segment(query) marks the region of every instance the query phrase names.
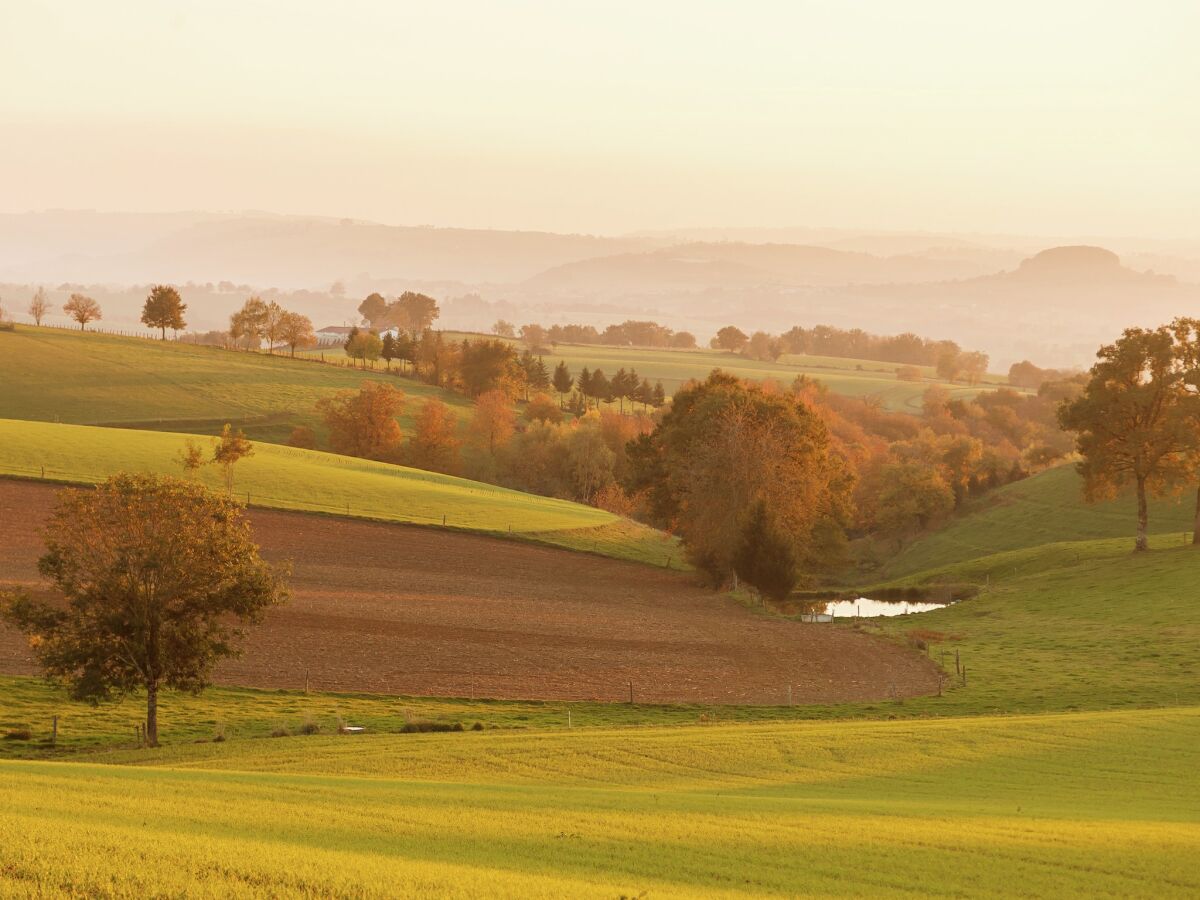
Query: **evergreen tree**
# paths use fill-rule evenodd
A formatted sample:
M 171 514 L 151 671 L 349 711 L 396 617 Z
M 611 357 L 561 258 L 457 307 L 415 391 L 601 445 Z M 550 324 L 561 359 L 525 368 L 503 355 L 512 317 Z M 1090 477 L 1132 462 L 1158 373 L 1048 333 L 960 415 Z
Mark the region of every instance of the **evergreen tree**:
M 560 361 L 555 368 L 553 376 L 553 385 L 555 390 L 560 396 L 560 407 L 562 406 L 566 395 L 570 393 L 574 384 L 574 380 L 565 361 Z
M 780 529 L 769 512 L 766 502 L 760 499 L 752 508 L 742 532 L 741 542 L 733 557 L 733 567 L 739 578 L 755 587 L 762 595 L 776 601 L 782 601 L 790 594 L 796 583 L 797 561 L 792 541 Z

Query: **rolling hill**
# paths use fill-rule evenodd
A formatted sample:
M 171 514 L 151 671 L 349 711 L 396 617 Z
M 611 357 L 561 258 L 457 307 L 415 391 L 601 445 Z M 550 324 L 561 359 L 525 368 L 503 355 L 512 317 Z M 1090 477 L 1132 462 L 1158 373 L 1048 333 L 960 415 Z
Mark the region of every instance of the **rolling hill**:
M 892 578 L 963 562 L 1001 552 L 1051 544 L 1120 538 L 1132 546 L 1136 509 L 1132 496 L 1089 505 L 1083 500 L 1080 477 L 1071 466 L 1061 466 L 1003 487 L 976 503 L 969 511 L 952 519 L 947 525 L 913 542 L 888 562 L 885 571 Z M 1194 526 L 1194 497 L 1152 500 L 1149 522 L 1150 532 L 1156 535 L 1178 535 L 1178 544 Z
M 652 561 L 659 565 L 675 544 L 659 532 L 595 508 L 416 469 L 314 451 L 257 443 L 253 455 L 236 465 L 235 495 L 257 506 L 445 527 L 520 538 L 627 559 Z M 176 457 L 191 436 L 184 434 L 0 419 L 0 474 L 72 483 L 93 483 L 118 472 L 131 471 L 183 475 Z M 213 489 L 222 490 L 221 474 L 209 465 L 197 476 Z
M 0 394 L 0 418 L 173 430 L 209 434 L 218 432 L 225 421 L 241 425 L 251 438 L 283 443 L 296 425 L 307 425 L 322 433 L 324 426 L 314 407 L 317 401 L 341 390 L 356 389 L 367 379 L 388 379 L 382 370 L 365 372 L 320 365 L 308 360 L 177 343 L 18 325 L 14 332 L 0 332 L 0 380 L 6 387 Z M 466 399 L 415 380 L 390 378 L 409 398 L 400 423 L 407 431 L 422 401 L 432 396 L 443 400 L 462 416 L 471 406 Z

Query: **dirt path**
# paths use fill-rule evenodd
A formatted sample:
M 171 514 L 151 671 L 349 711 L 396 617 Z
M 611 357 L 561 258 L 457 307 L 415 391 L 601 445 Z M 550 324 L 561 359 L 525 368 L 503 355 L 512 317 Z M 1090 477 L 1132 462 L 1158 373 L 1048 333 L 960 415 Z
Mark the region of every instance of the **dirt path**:
M 480 536 L 255 509 L 250 516 L 266 557 L 294 561 L 293 601 L 274 611 L 246 641 L 244 657 L 220 665 L 218 683 L 273 688 L 300 688 L 308 671 L 313 690 L 358 691 L 409 695 L 560 699 L 627 700 L 631 681 L 636 701 L 782 704 L 790 684 L 795 703 L 876 699 L 936 692 L 936 671 L 926 659 L 899 646 L 842 628 L 800 624 L 755 614 L 674 574 L 639 565 Z M 37 586 L 36 558 L 43 551 L 39 531 L 54 496 L 51 486 L 0 479 L 0 586 Z M 0 625 L 0 674 L 35 672 L 22 637 Z

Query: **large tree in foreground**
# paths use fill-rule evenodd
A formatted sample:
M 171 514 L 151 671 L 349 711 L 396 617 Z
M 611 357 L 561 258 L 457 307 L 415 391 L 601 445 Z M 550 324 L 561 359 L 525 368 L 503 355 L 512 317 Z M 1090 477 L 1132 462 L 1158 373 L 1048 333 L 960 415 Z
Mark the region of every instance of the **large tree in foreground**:
M 1101 347 L 1082 395 L 1061 405 L 1058 418 L 1063 428 L 1077 434 L 1077 447 L 1082 459 L 1077 467 L 1084 480 L 1085 497 L 1090 501 L 1114 497 L 1121 488 L 1133 485 L 1137 504 L 1136 551 L 1148 550 L 1148 495 L 1165 493 L 1175 487 L 1183 476 L 1190 448 L 1194 445 L 1194 428 L 1184 413 L 1184 394 L 1171 330 L 1162 326 L 1154 330 L 1128 328 L 1117 342 Z
M 149 327 L 159 327 L 161 331 L 161 339 L 165 341 L 165 332 L 168 327 L 177 332 L 187 326 L 183 315 L 187 308 L 179 293 L 172 285 L 154 285 L 147 297 L 140 320 Z
M 283 571 L 261 560 L 248 523 L 237 504 L 184 480 L 144 475 L 116 475 L 97 488 L 62 490 L 45 529 L 47 552 L 39 561 L 39 570 L 65 598 L 65 606 L 16 597 L 4 605 L 4 618 L 29 635 L 34 655 L 47 675 L 64 680 L 73 698 L 97 703 L 145 689 L 147 700 L 146 736 L 151 747 L 158 742 L 157 714 L 160 691 L 170 689 L 198 692 L 207 686 L 215 662 L 237 654 L 238 624 L 259 622 L 266 608 L 287 598 Z

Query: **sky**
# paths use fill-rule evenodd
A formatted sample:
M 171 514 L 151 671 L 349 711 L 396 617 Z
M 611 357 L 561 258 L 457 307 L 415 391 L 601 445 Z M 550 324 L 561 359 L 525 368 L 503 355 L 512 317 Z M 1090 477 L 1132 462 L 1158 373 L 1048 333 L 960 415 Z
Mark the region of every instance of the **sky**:
M 995 3 L 877 0 L 520 2 L 370 2 L 110 0 L 104 1 L 0 3 L 0 212 L 61 208 L 139 211 L 253 209 L 421 224 L 605 233 L 688 227 L 811 226 L 1200 238 L 1200 53 L 1200 3 L 1048 0 Z

